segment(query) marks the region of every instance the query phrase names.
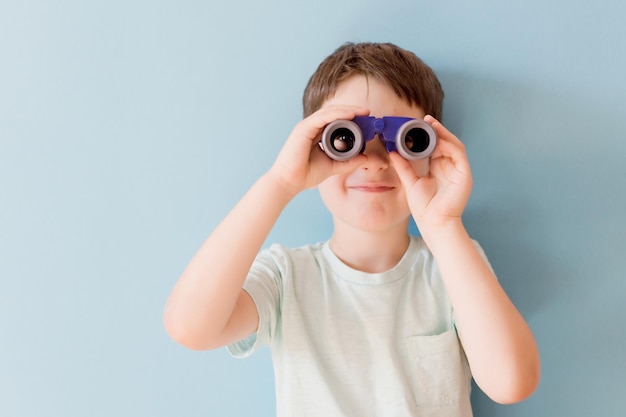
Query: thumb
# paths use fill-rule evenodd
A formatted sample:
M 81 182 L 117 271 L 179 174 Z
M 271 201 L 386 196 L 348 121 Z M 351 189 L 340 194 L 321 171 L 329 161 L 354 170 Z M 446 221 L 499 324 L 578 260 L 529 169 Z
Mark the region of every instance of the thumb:
M 403 186 L 408 190 L 419 178 L 410 163 L 396 152 L 391 152 L 389 155 L 393 165 L 398 175 Z

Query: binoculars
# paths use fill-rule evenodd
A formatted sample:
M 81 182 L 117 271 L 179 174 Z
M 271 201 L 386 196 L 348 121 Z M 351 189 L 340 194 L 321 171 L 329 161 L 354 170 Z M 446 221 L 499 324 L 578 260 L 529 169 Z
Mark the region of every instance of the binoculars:
M 396 151 L 407 160 L 417 160 L 429 157 L 435 149 L 437 138 L 436 133 L 430 124 L 422 120 L 405 117 L 397 117 L 389 116 L 378 118 L 371 116 L 357 116 L 350 120 L 337 120 L 327 125 L 323 131 L 320 143 L 321 147 L 330 158 L 339 161 L 345 161 L 364 151 L 366 143 L 378 135 L 383 142 L 388 152 Z

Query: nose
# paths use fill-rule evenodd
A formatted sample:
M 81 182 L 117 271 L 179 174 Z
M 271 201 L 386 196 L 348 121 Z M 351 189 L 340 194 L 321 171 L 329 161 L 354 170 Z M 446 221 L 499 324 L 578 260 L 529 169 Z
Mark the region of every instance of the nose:
M 365 149 L 363 153 L 368 156 L 367 162 L 361 167 L 364 169 L 373 171 L 387 169 L 390 163 L 389 155 L 384 145 L 382 140 L 377 136 L 372 140 L 367 142 Z

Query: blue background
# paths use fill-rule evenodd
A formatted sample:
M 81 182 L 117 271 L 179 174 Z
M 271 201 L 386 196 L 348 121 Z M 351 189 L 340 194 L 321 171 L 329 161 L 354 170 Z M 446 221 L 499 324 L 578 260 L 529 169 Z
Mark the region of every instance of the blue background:
M 344 41 L 391 41 L 416 52 L 437 71 L 446 92 L 444 123 L 466 143 L 475 178 L 475 188 L 464 218 L 469 231 L 484 247 L 502 283 L 536 334 L 542 358 L 543 373 L 539 389 L 528 401 L 512 406 L 497 406 L 476 389 L 473 398 L 476 416 L 622 416 L 626 414 L 625 246 L 626 66 L 626 5 L 617 1 L 400 1 L 290 1 L 244 2 L 103 0 L 89 1 L 0 1 L 0 417 L 167 416 L 272 416 L 275 408 L 271 358 L 266 350 L 247 360 L 232 360 L 223 349 L 210 352 L 189 352 L 168 339 L 162 326 L 162 309 L 171 287 L 196 249 L 242 194 L 268 168 L 301 113 L 301 92 L 318 63 Z M 315 191 L 304 192 L 287 208 L 268 240 L 295 246 L 328 238 L 331 228 L 330 220 Z

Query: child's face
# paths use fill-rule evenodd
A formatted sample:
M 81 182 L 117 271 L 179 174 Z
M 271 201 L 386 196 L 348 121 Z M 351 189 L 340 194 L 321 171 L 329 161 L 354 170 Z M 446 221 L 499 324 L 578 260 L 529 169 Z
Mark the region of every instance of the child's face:
M 399 227 L 406 229 L 410 214 L 404 190 L 382 142 L 377 138 L 367 142 L 364 152 L 368 157 L 368 161 L 350 174 L 332 176 L 318 186 L 323 202 L 331 213 L 337 227 L 339 222 L 359 230 L 380 232 Z M 424 113 L 422 109 L 409 103 L 397 96 L 391 88 L 376 80 L 359 75 L 350 78 L 340 84 L 334 96 L 328 99 L 322 107 L 333 105 L 356 105 L 369 108 L 371 116 L 379 117 L 388 116 L 399 116 L 423 119 Z M 428 163 L 422 160 L 418 163 Z

